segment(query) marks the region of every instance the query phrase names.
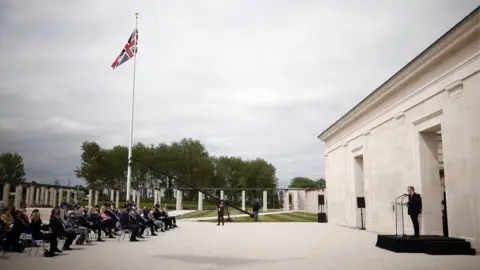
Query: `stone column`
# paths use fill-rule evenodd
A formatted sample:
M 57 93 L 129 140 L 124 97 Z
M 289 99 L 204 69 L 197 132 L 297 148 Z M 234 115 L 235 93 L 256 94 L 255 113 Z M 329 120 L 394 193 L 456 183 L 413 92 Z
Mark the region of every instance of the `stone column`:
M 70 203 L 71 199 L 71 195 L 72 191 L 71 189 L 67 189 L 66 191 L 67 195 L 66 193 L 66 199 L 67 203 Z
M 7 206 L 9 206 L 9 198 L 10 188 L 10 184 L 5 184 L 3 190 L 3 196 L 2 200 L 4 201 L 4 205 Z
M 110 192 L 110 200 L 112 203 L 115 199 L 115 191 L 112 189 Z
M 26 194 L 25 203 L 27 207 L 30 205 L 30 189 L 31 191 L 30 187 L 27 187 L 26 192 Z
M 135 190 L 133 190 L 131 191 L 132 195 L 132 202 L 135 203 L 136 201 L 136 194 Z
M 284 200 L 284 209 L 285 211 L 289 211 L 290 210 L 289 207 L 290 202 L 289 201 L 289 191 L 284 190 L 283 192 L 284 192 L 283 198 Z
M 44 205 L 48 205 L 50 204 L 49 199 L 50 195 L 49 197 L 49 190 L 45 187 L 43 187 L 43 191 L 44 189 L 43 194 L 44 194 L 43 199 L 43 203 Z
M 246 211 L 244 210 L 246 210 L 245 201 L 245 190 L 242 190 L 242 196 L 241 194 L 242 198 L 242 210 Z
M 224 190 L 221 190 L 220 193 L 220 199 L 223 200 L 224 198 Z
M 31 185 L 33 186 L 30 186 L 30 199 L 29 197 L 30 206 L 34 205 L 35 203 L 35 190 L 36 190 L 35 186 Z
M 298 191 L 294 191 L 293 194 L 293 210 L 297 211 L 299 210 Z
M 92 207 L 93 191 L 92 189 L 89 189 L 88 202 L 88 207 L 90 208 Z
M 119 205 L 120 195 L 120 191 L 118 190 L 116 190 L 116 196 L 115 205 L 118 209 Z
M 74 190 L 73 192 L 74 196 L 74 203 L 76 203 L 77 205 L 78 201 L 78 190 Z
M 59 196 L 58 199 L 58 203 L 59 205 L 62 201 L 63 203 L 63 188 L 60 188 L 58 191 Z
M 51 188 L 51 203 L 52 207 L 54 207 L 58 206 L 57 201 L 57 196 L 56 198 L 57 190 L 55 188 Z
M 177 190 L 176 206 L 176 210 L 182 210 L 182 192 L 181 190 Z
M 45 187 L 41 187 L 40 190 L 40 200 L 39 204 L 47 204 L 45 200 L 46 197 L 45 192 L 46 194 L 46 189 Z
M 267 200 L 267 192 L 265 189 L 263 192 L 263 212 L 266 212 L 267 210 L 268 201 Z
M 94 206 L 97 205 L 98 205 L 99 193 L 99 191 L 97 190 L 95 190 L 95 195 Z
M 200 210 L 198 211 L 203 210 L 203 193 L 199 192 L 198 193 L 198 210 Z
M 162 208 L 161 204 L 162 198 L 163 193 L 164 195 L 164 189 L 160 189 L 158 196 L 158 203 L 160 206 L 160 208 Z
M 137 193 L 137 197 L 136 195 L 137 200 L 135 204 L 138 206 L 136 207 L 140 207 L 141 200 L 140 191 L 136 191 Z
M 156 205 L 158 202 L 158 192 L 159 191 L 155 190 L 153 192 L 154 201 L 154 205 Z
M 36 192 L 35 193 L 35 204 L 38 205 L 39 205 L 40 201 L 41 188 L 39 187 L 35 188 Z
M 20 208 L 20 204 L 23 198 L 23 187 L 22 185 L 18 185 L 16 188 L 15 194 L 14 205 L 16 209 L 18 209 Z

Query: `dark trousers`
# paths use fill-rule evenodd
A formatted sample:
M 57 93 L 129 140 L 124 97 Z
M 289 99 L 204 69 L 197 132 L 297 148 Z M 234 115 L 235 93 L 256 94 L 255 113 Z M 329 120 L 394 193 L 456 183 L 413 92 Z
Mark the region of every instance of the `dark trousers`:
M 172 216 L 173 217 L 168 217 L 170 218 L 172 223 L 175 228 L 176 226 L 176 218 Z
M 130 240 L 132 240 L 136 239 L 137 236 L 138 238 L 139 232 L 141 225 L 137 224 L 133 224 L 127 227 L 129 228 L 127 229 L 131 230 Z
M 414 236 L 419 236 L 419 227 L 418 214 L 410 214 L 410 215 L 412 222 L 414 230 Z
M 150 228 L 152 236 L 155 232 L 154 223 L 152 220 L 149 220 L 144 223 Z
M 43 234 L 41 235 L 39 240 L 45 240 L 49 242 L 50 246 L 50 251 L 53 251 L 51 252 L 58 250 L 58 243 L 57 236 L 53 233 L 49 233 L 47 234 Z
M 74 231 L 66 231 L 63 235 L 59 235 L 65 237 L 64 247 L 68 248 L 68 246 L 69 248 L 75 239 L 77 235 L 76 234 Z
M 219 212 L 218 215 L 218 224 L 216 225 L 220 225 L 221 222 L 223 226 L 224 224 L 224 216 L 222 212 Z

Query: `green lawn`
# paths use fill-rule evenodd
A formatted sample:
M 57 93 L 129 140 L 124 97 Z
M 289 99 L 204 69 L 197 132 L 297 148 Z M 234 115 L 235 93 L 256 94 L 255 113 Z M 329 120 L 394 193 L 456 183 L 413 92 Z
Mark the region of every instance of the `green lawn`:
M 263 216 L 259 216 L 257 222 L 317 222 L 317 213 L 312 213 L 296 212 L 294 213 L 284 213 L 267 215 Z M 236 218 L 233 218 L 233 222 L 255 222 L 253 218 L 247 217 L 240 217 Z M 216 218 L 215 220 L 205 220 L 200 222 L 217 222 Z
M 216 217 L 217 215 L 217 210 L 203 210 L 201 211 L 197 211 L 189 213 L 183 215 L 178 217 L 179 218 L 193 218 L 212 217 Z M 228 208 L 230 215 L 231 215 L 246 214 L 234 208 L 233 208 Z M 275 212 L 280 210 L 276 209 L 269 209 L 271 210 L 267 210 L 267 212 Z

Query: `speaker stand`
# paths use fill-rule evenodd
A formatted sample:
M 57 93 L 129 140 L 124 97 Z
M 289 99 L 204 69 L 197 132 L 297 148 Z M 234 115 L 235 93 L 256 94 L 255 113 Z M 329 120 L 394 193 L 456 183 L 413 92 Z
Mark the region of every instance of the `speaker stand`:
M 365 230 L 365 229 L 363 221 L 363 208 L 360 208 L 361 214 L 361 228 L 358 229 L 360 230 Z

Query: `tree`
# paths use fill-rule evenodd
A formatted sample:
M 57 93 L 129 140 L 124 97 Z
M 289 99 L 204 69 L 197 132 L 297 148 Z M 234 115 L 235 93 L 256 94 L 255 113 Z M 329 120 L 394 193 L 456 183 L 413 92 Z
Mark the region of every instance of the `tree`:
M 25 180 L 25 174 L 23 160 L 22 156 L 17 153 L 5 152 L 0 154 L 0 182 L 2 185 L 5 184 L 17 185 L 23 183 Z
M 296 177 L 291 180 L 291 182 L 289 186 L 291 188 L 305 188 L 320 189 L 324 190 L 326 187 L 326 181 L 322 178 L 315 180 L 312 179 L 307 177 Z

